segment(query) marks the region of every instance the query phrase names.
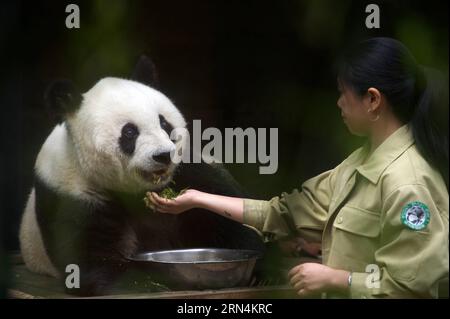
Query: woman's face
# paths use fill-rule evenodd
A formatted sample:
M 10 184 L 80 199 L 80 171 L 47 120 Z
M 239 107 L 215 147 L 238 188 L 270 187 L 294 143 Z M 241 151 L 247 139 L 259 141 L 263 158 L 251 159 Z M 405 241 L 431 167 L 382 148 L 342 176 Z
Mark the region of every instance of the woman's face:
M 344 84 L 338 80 L 338 89 L 340 93 L 340 96 L 337 102 L 337 104 L 341 111 L 341 115 L 350 132 L 355 135 L 360 136 L 365 136 L 368 134 L 369 128 L 371 124 L 367 108 L 366 97 L 360 96 L 350 87 Z

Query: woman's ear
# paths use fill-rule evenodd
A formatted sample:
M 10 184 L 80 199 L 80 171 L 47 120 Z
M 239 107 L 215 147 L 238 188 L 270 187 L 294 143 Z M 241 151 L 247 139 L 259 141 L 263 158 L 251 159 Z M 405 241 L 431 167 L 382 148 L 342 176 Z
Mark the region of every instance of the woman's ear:
M 372 87 L 367 90 L 367 94 L 368 112 L 375 114 L 379 114 L 382 97 L 380 91 L 377 89 Z

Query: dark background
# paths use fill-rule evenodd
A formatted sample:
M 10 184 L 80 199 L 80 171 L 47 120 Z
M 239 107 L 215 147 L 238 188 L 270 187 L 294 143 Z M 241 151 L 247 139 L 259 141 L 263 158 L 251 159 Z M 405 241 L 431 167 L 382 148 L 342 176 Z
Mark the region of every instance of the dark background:
M 258 197 L 269 198 L 299 186 L 302 181 L 336 165 L 362 142 L 348 133 L 341 120 L 336 104 L 338 98 L 332 64 L 344 46 L 371 36 L 390 36 L 399 39 L 409 47 L 420 63 L 440 69 L 448 75 L 448 1 L 353 1 L 349 0 L 269 1 L 118 1 L 91 1 L 3 2 L 0 6 L 2 61 L 4 65 L 1 71 L 1 136 L 0 177 L 2 185 L 0 223 L 4 252 L 18 249 L 17 235 L 21 214 L 32 185 L 33 167 L 36 154 L 53 126 L 43 107 L 43 91 L 54 78 L 71 78 L 85 91 L 103 76 L 128 77 L 139 55 L 145 53 L 152 57 L 159 71 L 162 91 L 173 100 L 188 120 L 201 119 L 203 128 L 213 126 L 222 129 L 226 127 L 279 127 L 279 169 L 275 175 L 258 175 L 258 164 L 235 164 L 226 166 L 243 186 Z M 379 4 L 381 12 L 381 29 L 365 29 L 365 6 L 370 3 Z M 81 29 L 65 28 L 65 6 L 70 3 L 79 4 L 81 14 Z M 0 246 L 0 267 L 5 267 L 6 259 Z

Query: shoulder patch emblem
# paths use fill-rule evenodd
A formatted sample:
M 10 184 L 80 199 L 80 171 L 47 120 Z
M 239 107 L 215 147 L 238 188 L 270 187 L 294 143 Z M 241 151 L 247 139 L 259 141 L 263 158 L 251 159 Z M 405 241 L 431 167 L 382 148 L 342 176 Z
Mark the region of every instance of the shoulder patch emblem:
M 402 210 L 401 215 L 401 220 L 404 225 L 411 229 L 416 230 L 421 230 L 425 228 L 428 224 L 430 220 L 430 213 L 428 207 L 424 203 L 417 201 L 408 203 Z

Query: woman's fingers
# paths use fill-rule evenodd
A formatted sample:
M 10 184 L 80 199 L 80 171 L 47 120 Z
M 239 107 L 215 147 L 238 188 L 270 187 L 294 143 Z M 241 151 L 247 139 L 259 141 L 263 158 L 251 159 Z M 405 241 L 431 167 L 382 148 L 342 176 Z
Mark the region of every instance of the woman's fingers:
M 298 274 L 294 275 L 294 276 L 290 278 L 290 283 L 293 285 L 302 279 L 302 278 L 301 274 Z
M 157 204 L 157 202 L 154 198 L 151 192 L 149 192 L 148 194 L 147 192 L 147 197 L 154 206 L 158 205 Z
M 149 199 L 153 207 L 152 208 L 157 211 L 160 211 L 161 208 L 159 203 L 155 200 L 151 194 L 150 193 Z
M 303 288 L 299 290 L 297 294 L 298 294 L 298 295 L 303 297 L 308 295 L 307 290 Z
M 150 195 L 151 199 L 152 198 L 156 205 L 164 205 L 165 203 L 163 198 L 159 197 L 157 193 L 153 192 L 151 192 Z
M 157 193 L 153 192 L 151 192 L 149 198 L 150 196 L 150 201 L 154 204 L 156 212 L 157 211 L 163 213 L 177 213 L 176 209 L 177 207 L 175 201 L 171 199 L 161 198 Z
M 303 276 L 301 273 L 296 273 L 295 275 L 291 277 L 290 282 L 291 286 L 293 286 L 295 290 L 299 291 L 305 288 L 305 284 Z
M 155 198 L 154 193 L 150 193 L 148 197 L 153 207 L 152 208 L 157 211 L 159 212 L 163 212 L 164 209 L 163 206 L 160 201 Z
M 298 265 L 294 267 L 289 271 L 288 276 L 291 277 L 297 274 L 300 269 L 302 265 L 300 265 L 302 264 Z
M 297 282 L 294 286 L 295 291 L 296 290 L 300 290 L 305 288 L 305 283 L 302 281 Z
M 170 200 L 163 198 L 162 198 L 155 192 L 151 192 L 150 195 L 151 197 L 154 201 L 156 205 L 161 206 L 170 206 L 171 202 Z
M 187 194 L 183 194 L 176 198 L 172 199 L 163 198 L 155 192 L 149 192 L 147 196 L 152 205 L 155 207 L 154 209 L 159 212 L 166 213 L 177 214 L 189 209 L 189 197 L 182 197 Z

